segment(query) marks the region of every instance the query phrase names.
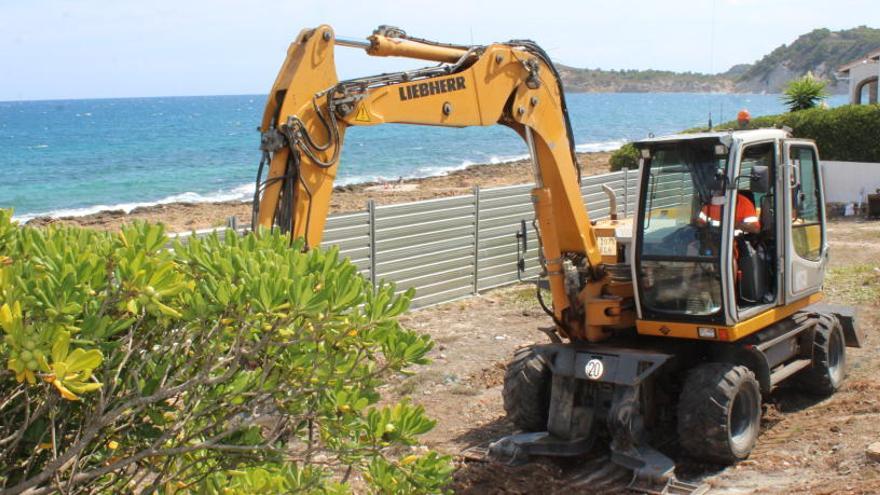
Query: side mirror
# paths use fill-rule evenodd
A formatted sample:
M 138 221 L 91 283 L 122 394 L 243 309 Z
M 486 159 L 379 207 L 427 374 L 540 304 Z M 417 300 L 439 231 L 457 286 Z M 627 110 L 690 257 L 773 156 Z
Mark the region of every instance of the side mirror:
M 771 186 L 770 179 L 770 172 L 769 167 L 761 165 L 755 165 L 752 169 L 750 177 L 750 191 L 757 193 L 765 193 L 769 192 Z

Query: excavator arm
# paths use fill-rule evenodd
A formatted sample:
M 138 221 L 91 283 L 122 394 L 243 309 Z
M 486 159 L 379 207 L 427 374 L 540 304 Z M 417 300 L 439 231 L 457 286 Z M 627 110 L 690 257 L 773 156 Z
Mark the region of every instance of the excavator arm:
M 532 157 L 535 185 L 532 194 L 542 251 L 542 263 L 550 283 L 553 304 L 552 315 L 560 333 L 571 340 L 604 340 L 613 328 L 631 325 L 633 316 L 626 306 L 630 284 L 613 282 L 604 270 L 595 232 L 581 196 L 579 170 L 559 76 L 546 54 L 531 41 L 514 41 L 481 46 L 449 45 L 411 38 L 399 29 L 382 26 L 365 41 L 338 39 L 327 25 L 302 31 L 292 44 L 269 95 L 261 126 L 263 154 L 254 201 L 253 227 L 278 227 L 295 238 L 305 238 L 306 247 L 320 244 L 347 127 L 396 123 L 453 127 L 506 125 L 526 140 Z M 434 67 L 343 81 L 337 79 L 334 58 L 335 45 L 363 48 L 373 56 L 396 56 L 441 62 Z

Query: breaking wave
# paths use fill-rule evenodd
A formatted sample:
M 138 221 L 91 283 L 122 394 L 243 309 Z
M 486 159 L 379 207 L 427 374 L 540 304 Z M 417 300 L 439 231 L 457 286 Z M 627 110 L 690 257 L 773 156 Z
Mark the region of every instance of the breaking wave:
M 227 190 L 223 190 L 212 193 L 202 194 L 194 192 L 187 192 L 171 195 L 155 201 L 134 202 L 110 204 L 99 204 L 83 207 L 58 209 L 45 212 L 20 215 L 16 215 L 14 219 L 21 222 L 25 222 L 38 217 L 54 217 L 52 218 L 85 216 L 105 211 L 123 211 L 128 213 L 137 208 L 176 203 L 211 203 L 231 201 L 243 201 L 252 199 L 254 191 L 254 183 L 249 183 Z
M 32 213 L 14 216 L 16 221 L 25 222 L 38 217 L 72 217 L 85 216 L 105 211 L 123 211 L 128 213 L 137 208 L 176 203 L 211 203 L 231 201 L 246 201 L 253 198 L 254 190 L 253 182 L 210 193 L 185 192 L 167 196 L 155 201 L 132 202 L 111 204 L 99 204 L 83 207 L 58 209 L 44 212 Z M 351 185 L 372 182 L 381 182 L 402 179 L 412 179 L 446 175 L 476 165 L 510 163 L 529 158 L 527 154 L 504 156 L 491 155 L 483 161 L 465 160 L 456 165 L 428 165 L 418 167 L 406 175 L 385 174 L 341 176 L 336 179 L 336 185 Z M 628 141 L 625 140 L 609 141 L 577 144 L 575 148 L 577 152 L 604 152 L 616 150 Z

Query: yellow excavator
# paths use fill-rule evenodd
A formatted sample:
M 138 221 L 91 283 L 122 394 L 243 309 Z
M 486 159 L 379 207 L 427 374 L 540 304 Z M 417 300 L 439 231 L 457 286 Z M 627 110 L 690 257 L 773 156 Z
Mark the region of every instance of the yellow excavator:
M 262 155 L 253 207 L 253 228 L 277 228 L 313 247 L 320 245 L 346 128 L 391 123 L 454 127 L 505 125 L 526 141 L 533 163 L 535 224 L 540 240 L 540 259 L 553 303 L 540 302 L 554 322 L 553 343 L 519 349 L 506 370 L 503 399 L 509 419 L 524 432 L 495 441 L 489 450 L 494 457 L 517 463 L 535 455 L 580 456 L 597 447 L 594 440 L 608 433 L 612 460 L 634 472 L 630 488 L 647 493 L 697 493 L 704 488 L 675 479 L 673 460 L 653 446 L 673 442 L 694 457 L 727 465 L 748 457 L 760 430 L 762 400 L 785 381 L 814 394 L 832 394 L 843 382 L 846 346 L 860 346 L 854 310 L 820 303 L 828 249 L 818 151 L 811 141 L 795 139 L 784 129 L 711 132 L 654 138 L 635 143 L 640 153 L 640 184 L 637 214 L 633 219 L 591 221 L 581 196 L 579 168 L 561 80 L 548 55 L 533 41 L 519 40 L 480 46 L 446 44 L 410 37 L 401 29 L 382 25 L 365 40 L 342 39 L 327 25 L 299 32 L 270 91 L 260 129 Z M 335 46 L 363 49 L 368 55 L 405 57 L 438 63 L 427 68 L 338 81 L 334 59 Z

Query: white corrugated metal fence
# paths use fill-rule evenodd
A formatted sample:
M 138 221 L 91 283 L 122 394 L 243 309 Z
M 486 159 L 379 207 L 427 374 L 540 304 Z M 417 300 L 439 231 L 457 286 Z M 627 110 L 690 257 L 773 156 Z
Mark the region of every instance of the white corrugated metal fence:
M 364 212 L 332 215 L 326 223 L 323 246 L 338 245 L 341 254 L 356 263 L 364 275 L 376 283 L 382 280 L 394 282 L 400 292 L 415 287 L 414 308 L 450 301 L 475 294 L 481 291 L 536 277 L 539 273 L 538 242 L 532 223 L 534 216 L 530 193 L 532 184 L 487 189 L 474 188 L 472 194 L 410 203 L 377 206 L 371 201 Z M 635 210 L 637 179 L 636 174 L 626 170 L 583 178 L 581 191 L 591 219 L 606 218 L 610 213 L 608 197 L 602 190 L 602 185 L 609 185 L 618 197 L 618 215 L 626 216 Z M 522 271 L 517 263 L 521 256 L 524 262 Z M 525 230 L 524 252 L 522 234 L 523 226 Z

